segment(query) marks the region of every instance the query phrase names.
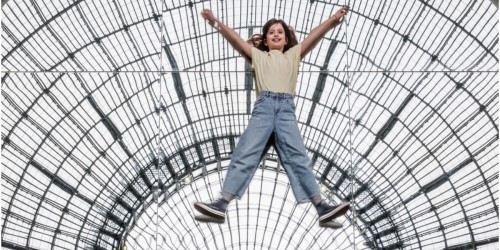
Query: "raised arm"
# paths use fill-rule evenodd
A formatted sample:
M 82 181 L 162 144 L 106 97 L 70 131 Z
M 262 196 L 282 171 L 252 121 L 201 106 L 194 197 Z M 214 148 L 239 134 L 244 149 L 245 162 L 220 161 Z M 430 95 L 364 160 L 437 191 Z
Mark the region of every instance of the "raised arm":
M 226 26 L 226 25 L 215 18 L 211 10 L 205 9 L 201 12 L 201 16 L 213 27 L 230 43 L 233 48 L 237 51 L 250 63 L 252 59 L 252 46 L 244 40 L 232 29 Z
M 308 36 L 301 43 L 301 59 L 305 57 L 317 44 L 326 34 L 329 31 L 334 28 L 339 24 L 340 24 L 344 17 L 347 13 L 348 9 L 344 7 L 339 10 L 332 16 L 328 19 L 316 27 L 312 29 Z

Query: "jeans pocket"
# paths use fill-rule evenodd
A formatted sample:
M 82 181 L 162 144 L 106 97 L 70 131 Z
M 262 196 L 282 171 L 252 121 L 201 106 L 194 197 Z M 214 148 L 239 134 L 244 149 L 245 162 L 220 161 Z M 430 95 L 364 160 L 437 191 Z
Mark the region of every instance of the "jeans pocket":
M 295 113 L 296 109 L 294 101 L 291 99 L 286 99 L 286 102 L 291 108 Z
M 258 104 L 262 103 L 263 101 L 264 103 L 265 97 L 263 96 L 258 96 L 256 101 L 254 103 L 252 111 L 252 116 L 254 115 L 257 109 Z
M 254 103 L 254 109 L 256 105 L 264 101 L 265 99 L 265 97 L 263 96 L 258 96 L 255 102 Z

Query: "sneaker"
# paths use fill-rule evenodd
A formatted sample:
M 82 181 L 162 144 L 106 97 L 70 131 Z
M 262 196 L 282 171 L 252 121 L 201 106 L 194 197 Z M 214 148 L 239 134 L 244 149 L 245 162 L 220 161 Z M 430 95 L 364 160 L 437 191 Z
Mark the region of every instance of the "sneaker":
M 210 216 L 205 215 L 201 214 L 203 215 L 196 215 L 194 219 L 199 222 L 208 223 L 214 223 L 221 224 L 225 223 L 225 218 L 222 218 L 222 219 Z
M 334 229 L 337 229 L 342 228 L 342 224 L 334 220 L 330 221 L 322 222 L 319 222 L 319 226 L 322 227 Z
M 194 205 L 195 209 L 204 215 L 205 215 L 218 219 L 225 219 L 225 214 L 227 207 L 228 203 L 225 199 L 221 198 L 218 199 L 212 203 L 195 202 Z
M 350 207 L 350 203 L 349 202 L 345 203 L 343 203 L 337 206 L 333 206 L 329 205 L 324 201 L 322 201 L 317 205 L 315 205 L 317 212 L 318 212 L 319 222 L 322 223 L 329 221 L 331 221 L 334 219 L 343 215 L 348 211 Z

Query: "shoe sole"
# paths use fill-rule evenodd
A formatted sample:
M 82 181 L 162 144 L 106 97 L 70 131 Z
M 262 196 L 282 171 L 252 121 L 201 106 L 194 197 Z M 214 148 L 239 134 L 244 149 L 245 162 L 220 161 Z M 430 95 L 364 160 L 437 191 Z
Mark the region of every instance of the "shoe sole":
M 204 215 L 218 219 L 225 219 L 225 213 L 215 210 L 207 206 L 201 202 L 195 202 L 194 204 L 194 208 L 198 211 Z
M 329 221 L 325 222 L 320 222 L 319 225 L 321 227 L 329 228 L 333 229 L 337 229 L 342 228 L 342 224 L 335 221 Z
M 343 203 L 333 210 L 327 214 L 324 215 L 319 218 L 319 222 L 322 223 L 324 223 L 332 220 L 343 215 L 348 211 L 350 207 L 350 203 Z
M 225 219 L 221 219 L 206 215 L 196 215 L 194 219 L 199 222 L 208 223 L 214 223 L 221 224 L 225 223 Z

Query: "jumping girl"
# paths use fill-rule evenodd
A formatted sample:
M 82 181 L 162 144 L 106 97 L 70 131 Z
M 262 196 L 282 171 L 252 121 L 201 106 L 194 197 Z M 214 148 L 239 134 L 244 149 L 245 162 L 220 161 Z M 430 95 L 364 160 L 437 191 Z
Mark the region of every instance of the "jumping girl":
M 294 32 L 283 20 L 271 19 L 263 26 L 262 35 L 253 36 L 250 42 L 243 40 L 237 33 L 215 18 L 212 12 L 206 8 L 200 15 L 227 40 L 235 50 L 239 52 L 252 66 L 254 74 L 258 96 L 254 106 L 249 124 L 240 138 L 239 142 L 232 155 L 220 197 L 211 203 L 195 202 L 194 208 L 204 215 L 195 217 L 198 221 L 224 223 L 227 207 L 231 200 L 241 198 L 248 186 L 255 172 L 262 157 L 273 143 L 289 179 L 295 197 L 298 203 L 312 202 L 316 209 L 318 214 L 320 226 L 337 227 L 342 226 L 333 219 L 345 214 L 351 206 L 349 202 L 334 206 L 327 204 L 320 195 L 319 187 L 315 180 L 300 132 L 295 114 L 294 94 L 297 80 L 300 62 L 330 30 L 339 25 L 349 10 L 342 8 L 331 17 L 313 29 L 307 37 L 301 43 L 297 42 Z M 331 222 L 336 223 L 332 226 Z

